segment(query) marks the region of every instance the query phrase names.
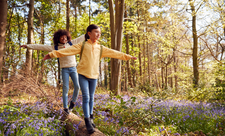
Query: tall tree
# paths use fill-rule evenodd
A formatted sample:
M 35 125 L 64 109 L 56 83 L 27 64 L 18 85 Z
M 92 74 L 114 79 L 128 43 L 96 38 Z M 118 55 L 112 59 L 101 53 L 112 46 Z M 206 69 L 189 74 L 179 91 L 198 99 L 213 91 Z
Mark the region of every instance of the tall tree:
M 2 69 L 3 63 L 3 52 L 5 44 L 5 34 L 7 22 L 7 0 L 1 0 L 0 3 L 0 25 L 1 23 L 0 30 L 0 80 L 1 78 Z M 1 84 L 1 79 L 0 82 Z
M 114 5 L 113 0 L 109 0 L 110 21 L 111 33 L 111 48 L 116 50 L 121 51 L 122 49 L 122 39 L 123 29 L 124 11 L 124 0 L 115 0 L 115 15 L 114 12 Z M 121 61 L 117 59 L 111 59 L 111 83 L 110 90 L 113 91 L 114 94 L 119 95 L 120 93 L 121 87 L 119 86 L 121 70 Z
M 69 5 L 70 1 L 71 0 L 67 0 L 66 3 L 66 30 L 69 31 L 70 23 L 70 18 L 69 20 L 70 14 L 70 3 Z
M 198 63 L 198 39 L 196 25 L 196 15 L 197 11 L 196 13 L 195 8 L 194 1 L 190 0 L 189 1 L 191 7 L 192 17 L 192 27 L 193 43 L 193 55 L 192 53 L 193 61 L 193 66 L 194 78 L 194 82 L 195 88 L 198 84 L 199 78 Z
M 30 0 L 29 7 L 28 23 L 28 42 L 26 43 L 31 44 L 33 43 L 33 29 L 34 31 L 33 24 L 34 8 L 34 0 Z M 26 65 L 28 74 L 32 73 L 31 72 L 32 64 L 32 51 L 31 49 L 27 49 L 26 56 Z

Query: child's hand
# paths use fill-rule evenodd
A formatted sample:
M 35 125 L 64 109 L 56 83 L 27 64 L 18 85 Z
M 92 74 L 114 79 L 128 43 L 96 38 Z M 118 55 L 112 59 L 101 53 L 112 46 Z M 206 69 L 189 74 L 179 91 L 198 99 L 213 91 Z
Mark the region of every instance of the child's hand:
M 138 58 L 134 57 L 132 57 L 130 58 L 136 60 Z
M 48 54 L 44 56 L 46 57 L 42 58 L 44 59 L 42 60 L 51 59 L 50 55 Z
M 19 47 L 27 48 L 27 45 L 22 45 Z

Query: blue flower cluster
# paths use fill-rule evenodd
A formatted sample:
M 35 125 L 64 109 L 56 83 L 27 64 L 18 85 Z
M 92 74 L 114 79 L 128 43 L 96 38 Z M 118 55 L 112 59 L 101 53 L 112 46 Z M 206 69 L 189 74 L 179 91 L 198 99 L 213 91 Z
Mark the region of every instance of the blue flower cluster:
M 182 100 L 178 101 L 172 100 L 157 100 L 153 98 L 122 96 L 113 97 L 109 95 L 95 94 L 94 117 L 94 121 L 98 129 L 107 135 L 164 135 L 168 134 L 173 135 L 187 135 L 192 132 L 200 132 L 210 136 L 217 135 L 225 135 L 225 108 L 221 105 L 215 105 L 211 103 L 195 102 Z M 25 104 L 11 105 L 5 105 L 0 107 L 0 135 L 8 136 L 15 135 L 56 135 L 63 135 L 65 127 L 64 123 L 60 121 L 62 114 L 62 110 L 57 111 L 50 105 L 44 102 L 36 102 L 35 104 L 29 105 Z M 83 119 L 82 104 L 82 98 L 80 95 L 75 104 L 74 113 Z M 74 134 L 81 122 L 78 124 L 73 124 L 73 132 Z
M 26 105 L 21 104 L 13 106 L 7 105 L 2 106 L 0 110 L 1 111 L 0 116 L 0 129 L 1 133 L 0 134 L 5 136 L 16 135 L 41 135 L 39 136 L 46 135 L 62 135 L 63 129 L 64 124 L 60 122 L 60 116 L 61 118 L 60 112 L 55 111 L 57 110 L 52 111 L 50 106 L 45 103 L 37 102 L 35 104 L 31 105 Z

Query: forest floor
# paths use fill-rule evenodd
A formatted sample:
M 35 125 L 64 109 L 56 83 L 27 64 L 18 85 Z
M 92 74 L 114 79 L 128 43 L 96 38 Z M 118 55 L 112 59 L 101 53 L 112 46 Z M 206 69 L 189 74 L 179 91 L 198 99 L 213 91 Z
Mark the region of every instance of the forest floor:
M 95 98 L 95 121 L 98 126 L 98 129 L 107 135 L 129 135 L 152 136 L 161 135 L 159 136 L 169 135 L 173 136 L 177 135 L 204 136 L 225 136 L 225 107 L 216 107 L 208 103 L 204 103 L 182 100 L 159 100 L 151 97 L 147 97 L 141 93 L 132 94 L 132 92 L 122 92 L 122 96 L 111 97 L 109 91 L 103 88 L 97 88 Z M 23 134 L 29 129 L 30 133 L 53 135 L 62 135 L 60 134 L 56 134 L 51 131 L 52 127 L 57 130 L 63 130 L 59 126 L 56 116 L 59 118 L 62 107 L 62 95 L 61 90 L 57 89 L 57 88 L 38 83 L 34 78 L 30 78 L 19 75 L 4 83 L 6 84 L 0 86 L 0 110 L 3 111 L 3 116 L 0 116 L 0 122 L 3 122 L 3 126 L 0 125 L 0 136 L 2 131 L 7 135 L 16 133 Z M 79 96 L 76 105 L 74 113 L 83 119 L 82 110 L 82 103 L 81 92 L 79 92 Z M 18 117 L 26 119 L 29 124 L 24 125 L 26 129 L 18 121 Z M 51 121 L 51 125 L 47 131 L 45 125 L 46 125 L 46 121 Z M 42 126 L 37 124 L 42 124 L 35 119 L 43 120 Z M 35 127 L 44 128 L 40 130 L 34 130 Z M 17 123 L 20 128 L 12 126 Z M 69 98 L 71 98 L 72 92 L 70 89 Z M 27 107 L 23 105 L 30 105 L 31 109 Z M 36 124 L 31 124 L 31 122 L 35 122 Z M 12 115 L 10 119 L 8 115 Z M 31 114 L 33 118 L 29 118 Z

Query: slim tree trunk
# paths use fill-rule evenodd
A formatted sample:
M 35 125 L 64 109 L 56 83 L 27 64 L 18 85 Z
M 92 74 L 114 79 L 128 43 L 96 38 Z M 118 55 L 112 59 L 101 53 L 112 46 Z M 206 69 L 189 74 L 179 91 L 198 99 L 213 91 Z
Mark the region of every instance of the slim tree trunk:
M 198 85 L 199 78 L 198 63 L 198 39 L 196 27 L 196 13 L 194 4 L 192 0 L 189 0 L 191 8 L 192 14 L 192 26 L 193 42 L 193 55 L 192 53 L 193 61 L 193 65 L 194 81 L 194 86 L 197 87 Z
M 133 76 L 132 77 L 132 82 L 134 88 L 136 85 L 136 80 L 135 82 L 136 74 L 136 70 L 133 68 L 132 67 L 131 72 Z M 132 48 L 132 52 L 134 52 L 134 50 L 133 50 L 135 45 L 134 44 L 134 39 L 132 34 L 131 36 L 132 41 L 131 44 Z M 132 66 L 134 66 L 134 60 L 132 60 L 131 63 Z
M 173 77 L 171 75 L 170 80 L 170 87 L 173 88 Z M 172 66 L 171 66 L 169 71 L 169 75 L 173 74 L 172 73 Z
M 91 23 L 91 0 L 89 0 L 89 26 Z
M 121 51 L 122 49 L 122 42 L 123 26 L 124 8 L 124 0 L 115 0 L 115 14 L 114 16 L 114 12 L 113 5 L 114 5 L 112 0 L 109 0 L 110 19 L 111 33 L 111 48 L 116 50 Z M 120 85 L 121 67 L 121 60 L 115 59 L 111 59 L 111 87 L 110 89 L 115 95 L 119 95 L 121 90 L 119 89 L 121 88 Z M 115 18 L 116 16 L 116 21 Z M 115 19 L 115 22 L 114 21 Z
M 166 64 L 165 77 L 165 87 L 167 90 L 168 82 L 168 65 Z
M 101 66 L 102 64 L 100 60 L 99 72 L 100 76 L 99 74 L 99 82 L 98 86 L 102 86 L 102 67 Z
M 177 75 L 176 77 L 177 72 L 176 74 L 177 70 L 177 63 L 176 56 L 175 49 L 173 49 L 174 63 L 174 71 L 175 75 L 174 75 L 175 89 L 176 93 L 178 90 Z
M 10 52 L 10 45 L 6 45 L 5 43 L 4 52 L 3 50 L 4 55 L 3 62 L 3 66 L 6 67 L 2 70 L 3 74 L 3 82 L 8 79 L 9 72 L 10 62 L 11 58 L 10 60 L 10 54 L 13 52 Z M 6 40 L 8 43 L 12 42 L 11 34 L 11 30 L 13 14 L 14 14 L 13 11 L 13 10 L 9 10 L 8 13 L 9 11 L 11 12 L 7 14 L 9 14 L 8 17 L 9 15 L 9 19 L 7 19 L 7 23 L 6 32 L 7 36 L 6 34 Z
M 33 30 L 34 30 L 33 26 L 33 22 L 34 6 L 34 0 L 30 0 L 29 7 L 28 23 L 28 44 L 32 44 L 33 42 Z M 32 51 L 31 49 L 27 49 L 26 56 L 26 60 L 27 74 L 31 74 L 32 62 Z
M 41 59 L 41 72 L 40 74 L 39 72 L 40 76 L 38 81 L 41 82 L 43 80 L 44 74 L 44 61 L 45 60 Z M 44 23 L 43 21 L 43 25 L 41 27 L 41 44 L 44 44 L 45 40 L 44 42 L 45 35 L 43 34 L 45 34 Z M 40 55 L 43 59 L 44 57 L 44 52 L 42 51 L 40 51 Z
M 70 23 L 70 18 L 69 20 L 70 12 L 70 7 L 69 3 L 70 5 L 70 0 L 67 0 L 66 3 L 66 30 L 69 31 Z
M 17 17 L 19 29 L 18 27 L 18 37 L 19 45 L 18 46 L 22 45 L 21 44 L 21 40 L 23 28 L 20 23 L 20 17 L 18 11 L 17 13 Z M 16 67 L 20 61 L 21 59 L 21 48 L 19 48 L 19 58 L 18 62 L 15 66 L 15 69 Z M 24 25 L 24 24 L 25 23 L 21 24 Z
M 140 79 L 139 79 L 141 83 L 143 83 L 142 80 L 143 82 L 142 78 L 143 80 L 142 73 L 142 62 L 141 58 L 142 58 L 141 50 L 140 37 L 138 32 L 137 37 L 137 39 L 139 51 L 138 57 L 139 63 L 139 73 Z M 139 16 L 139 1 L 137 1 L 137 9 L 138 23 L 140 21 Z M 140 31 L 140 26 L 138 26 L 138 30 Z
M 151 83 L 151 71 L 150 67 L 151 59 L 151 55 L 149 43 L 147 41 L 147 47 L 148 61 L 148 78 L 150 86 L 152 86 Z
M 127 69 L 128 83 L 130 87 L 133 87 L 131 79 L 131 75 L 130 66 L 130 62 L 128 61 L 126 62 L 127 66 Z M 125 37 L 126 37 L 126 54 L 129 54 L 129 36 L 127 33 Z M 126 8 L 124 17 L 127 18 L 127 10 Z
M 74 4 L 75 17 L 75 37 L 77 37 L 77 25 L 78 27 L 77 20 L 77 6 Z
M 2 75 L 3 59 L 3 52 L 5 45 L 6 32 L 7 20 L 7 12 L 8 8 L 7 10 L 8 5 L 7 4 L 7 0 L 1 0 L 0 3 L 0 25 L 1 23 L 0 28 L 0 84 L 2 81 L 1 79 Z
M 109 72 L 107 71 L 107 66 L 106 63 L 104 63 L 104 85 L 107 90 L 108 82 L 107 82 L 107 73 Z M 105 59 L 105 58 L 104 58 Z M 105 61 L 104 62 L 105 62 Z
M 125 91 L 129 90 L 128 89 L 128 82 L 126 81 L 128 81 L 126 69 L 126 66 L 124 66 L 125 72 L 124 71 L 125 77 Z
M 161 65 L 161 76 L 162 84 L 161 88 L 164 89 L 164 68 L 162 64 Z M 162 62 L 161 61 L 161 63 L 162 63 Z

